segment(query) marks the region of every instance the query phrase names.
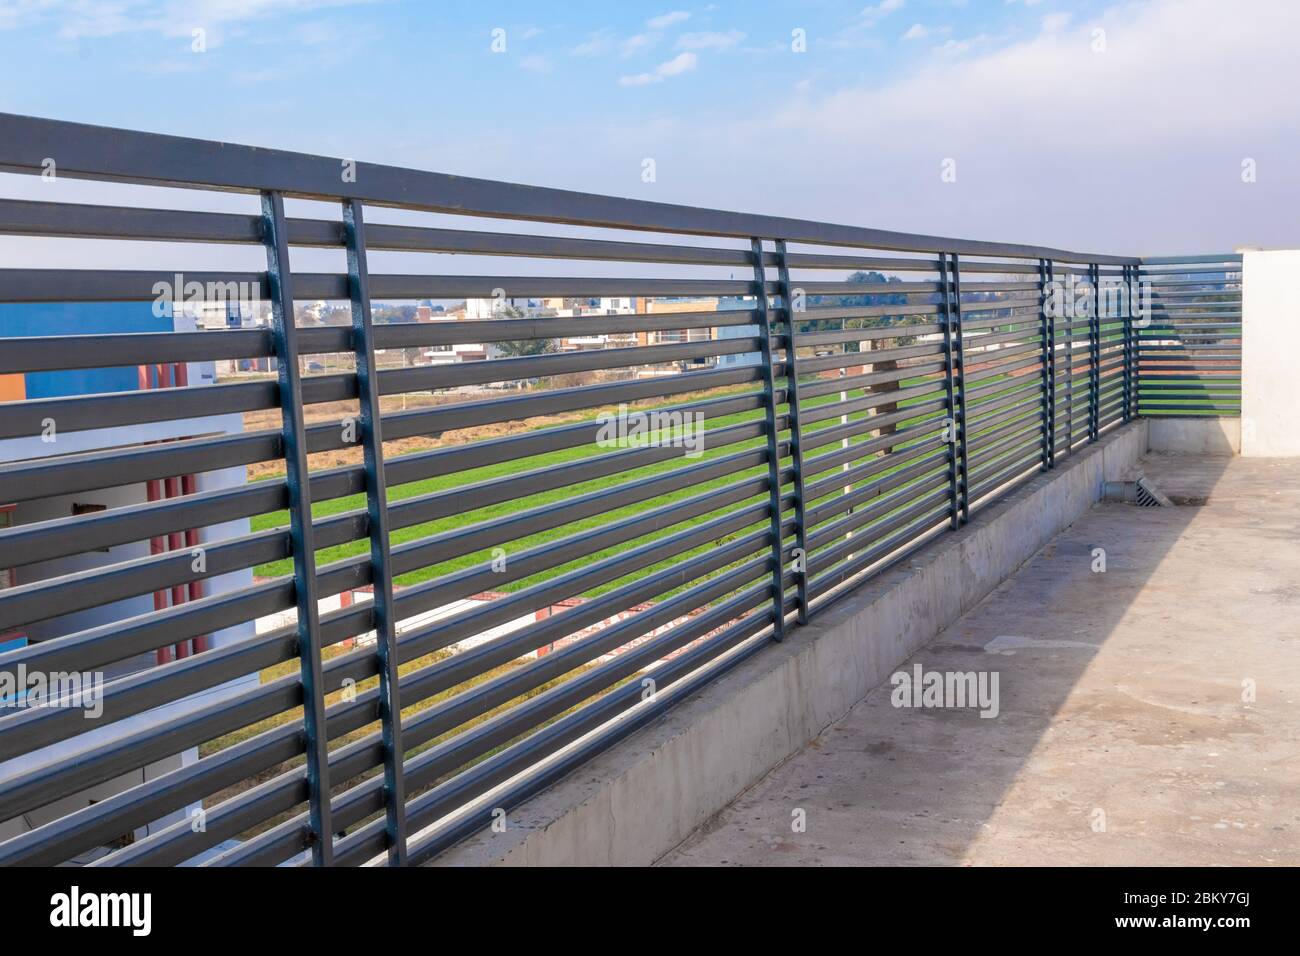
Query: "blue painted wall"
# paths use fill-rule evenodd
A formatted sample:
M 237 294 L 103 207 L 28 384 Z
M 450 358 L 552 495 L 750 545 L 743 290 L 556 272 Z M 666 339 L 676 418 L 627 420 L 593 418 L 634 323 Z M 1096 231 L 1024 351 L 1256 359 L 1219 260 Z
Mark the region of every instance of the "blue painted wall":
M 125 302 L 121 303 L 68 303 L 0 304 L 0 338 L 81 334 L 173 331 L 171 315 L 160 317 L 153 315 L 153 302 Z M 26 374 L 26 398 L 33 399 L 136 390 L 138 381 L 137 369 L 133 366 L 128 368 L 84 369 Z

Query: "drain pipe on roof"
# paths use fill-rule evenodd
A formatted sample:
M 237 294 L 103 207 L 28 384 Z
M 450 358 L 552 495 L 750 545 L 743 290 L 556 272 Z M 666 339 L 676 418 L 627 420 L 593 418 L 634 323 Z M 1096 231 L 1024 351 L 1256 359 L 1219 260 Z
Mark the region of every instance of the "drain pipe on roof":
M 1109 481 L 1102 482 L 1102 498 L 1105 502 L 1134 504 L 1146 507 L 1172 507 L 1173 503 L 1148 480 L 1142 475 L 1133 480 Z

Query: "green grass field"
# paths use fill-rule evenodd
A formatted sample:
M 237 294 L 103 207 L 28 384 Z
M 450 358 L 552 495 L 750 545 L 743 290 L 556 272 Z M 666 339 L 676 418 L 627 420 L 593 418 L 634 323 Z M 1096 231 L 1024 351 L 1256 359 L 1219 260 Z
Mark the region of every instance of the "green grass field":
M 765 445 L 765 439 L 759 438 L 717 447 L 707 447 L 699 458 L 676 457 L 660 462 L 478 508 L 392 531 L 393 547 L 533 509 L 562 504 L 582 495 L 658 475 Z M 527 471 L 543 470 L 616 451 L 590 444 L 390 487 L 389 505 L 411 498 L 444 492 L 482 482 L 509 478 Z M 499 544 L 510 554 L 635 516 L 683 498 L 715 490 L 745 478 L 765 474 L 765 465 L 714 479 Z M 625 551 L 630 547 L 679 531 L 680 527 L 665 528 L 520 580 L 502 583 L 500 590 L 513 591 Z M 488 562 L 493 557 L 491 547 L 465 553 L 397 577 L 398 585 L 415 584 Z M 318 565 L 366 555 L 369 546 L 366 541 L 353 541 L 317 551 Z M 363 495 L 317 502 L 312 510 L 317 519 L 366 507 Z M 714 398 L 742 394 L 753 390 L 741 387 L 636 406 L 639 412 L 671 407 L 704 397 Z M 756 524 L 708 545 L 666 560 L 636 573 L 639 578 L 759 528 Z M 762 420 L 761 409 L 708 419 L 708 430 Z M 254 532 L 287 526 L 287 512 L 281 511 L 252 518 Z M 258 566 L 256 574 L 268 577 L 292 574 L 291 558 Z M 695 525 L 765 499 L 764 493 L 691 520 Z M 803 401 L 806 409 L 840 401 L 839 392 Z M 973 371 L 971 377 L 983 386 L 1006 379 L 1004 375 Z M 840 424 L 839 416 L 805 427 L 805 435 Z M 618 587 L 629 579 L 617 579 L 591 591 L 593 596 Z M 594 409 L 573 421 L 593 421 L 611 409 Z M 929 412 L 898 424 L 900 430 L 937 413 Z M 910 378 L 899 383 L 903 389 L 922 382 L 925 378 Z M 971 438 L 980 435 L 978 416 L 971 421 Z M 899 403 L 904 408 L 930 399 L 924 396 Z M 1008 390 L 1021 387 L 1026 379 L 1020 377 L 1008 382 Z M 982 402 L 994 401 L 1003 390 L 979 396 Z M 867 394 L 860 388 L 847 391 L 850 400 Z M 869 412 L 850 413 L 849 420 L 861 420 Z M 869 434 L 854 438 L 854 443 L 872 439 Z M 834 445 L 817 449 L 817 454 L 834 449 Z M 431 441 L 428 448 L 443 447 Z M 655 436 L 661 443 L 667 434 Z
M 531 509 L 564 502 L 587 493 L 652 476 L 765 445 L 765 439 L 760 438 L 704 450 L 703 456 L 695 459 L 677 458 L 395 530 L 392 534 L 393 546 Z M 414 482 L 389 488 L 390 503 L 538 469 L 544 469 L 607 453 L 612 449 L 587 445 Z M 503 545 L 511 553 L 646 512 L 658 506 L 733 483 L 744 477 L 765 474 L 766 465 L 719 478 L 521 538 Z M 400 576 L 396 583 L 406 586 L 489 561 L 493 555 L 488 547 Z M 503 585 L 502 590 L 513 590 L 626 550 L 629 544 L 622 544 L 535 576 Z M 312 510 L 318 518 L 366 507 L 363 495 L 318 502 Z M 354 541 L 318 551 L 318 565 L 366 554 L 367 542 Z M 709 430 L 762 419 L 761 410 L 708 419 Z M 289 522 L 287 512 L 281 511 L 255 517 L 251 523 L 254 531 L 283 527 Z M 257 567 L 261 577 L 292 574 L 291 560 L 286 559 Z M 745 506 L 736 502 L 717 512 L 692 520 L 697 524 Z M 805 401 L 805 408 L 838 401 L 838 393 Z M 806 434 L 840 423 L 837 417 L 806 429 Z M 680 556 L 637 573 L 642 576 L 680 560 Z M 675 527 L 644 536 L 642 542 L 680 530 Z M 683 402 L 679 399 L 640 409 L 663 408 Z M 730 389 L 712 395 L 743 394 L 746 389 Z M 597 409 L 579 420 L 594 421 L 601 413 Z M 615 588 L 622 582 L 614 581 L 593 593 Z M 848 393 L 851 399 L 864 394 L 859 388 Z M 850 414 L 850 420 L 865 417 L 866 412 Z M 754 502 L 765 500 L 765 494 L 748 500 Z M 906 380 L 903 388 L 920 380 Z

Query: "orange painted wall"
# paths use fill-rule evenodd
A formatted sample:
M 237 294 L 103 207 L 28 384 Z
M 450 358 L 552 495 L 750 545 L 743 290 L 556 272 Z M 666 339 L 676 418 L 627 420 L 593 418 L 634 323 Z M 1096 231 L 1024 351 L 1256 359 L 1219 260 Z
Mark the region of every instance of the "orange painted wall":
M 10 401 L 21 400 L 25 398 L 25 376 L 21 374 L 13 374 L 9 375 L 0 375 L 0 401 Z

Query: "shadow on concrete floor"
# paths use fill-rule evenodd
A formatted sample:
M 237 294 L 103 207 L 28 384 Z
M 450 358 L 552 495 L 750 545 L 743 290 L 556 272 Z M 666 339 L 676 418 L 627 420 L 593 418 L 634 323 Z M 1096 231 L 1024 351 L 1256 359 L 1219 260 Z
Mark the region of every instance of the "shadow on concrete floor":
M 1027 864 L 1256 865 L 1300 863 L 1300 566 L 1300 465 L 1280 460 L 1147 456 L 1142 468 L 1170 498 L 1204 504 L 1169 508 L 1098 504 L 898 670 L 997 672 L 1000 714 L 986 720 L 974 709 L 908 709 L 891 706 L 891 686 L 882 686 L 660 862 L 667 865 Z M 1094 572 L 1096 548 L 1105 550 L 1105 573 Z M 807 830 L 795 832 L 791 823 L 802 810 Z

